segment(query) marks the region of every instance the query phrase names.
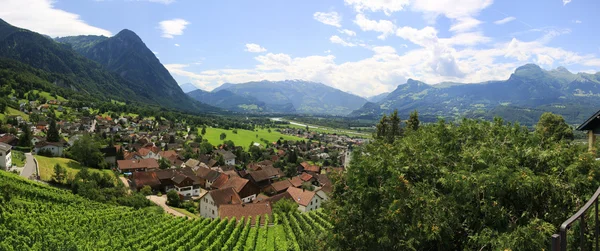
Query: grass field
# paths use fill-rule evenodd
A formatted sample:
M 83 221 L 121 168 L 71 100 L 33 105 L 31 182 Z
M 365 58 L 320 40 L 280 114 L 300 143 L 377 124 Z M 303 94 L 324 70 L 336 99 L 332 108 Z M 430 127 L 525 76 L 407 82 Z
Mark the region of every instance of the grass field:
M 6 107 L 6 110 L 4 114 L 0 113 L 0 120 L 5 121 L 7 116 L 20 116 L 24 119 L 28 121 L 30 116 L 16 109 L 10 107 Z
M 53 158 L 36 155 L 35 157 L 38 162 L 38 166 L 41 180 L 46 181 L 51 181 L 54 171 L 54 167 L 57 163 L 66 168 L 67 172 L 67 180 L 73 179 L 82 167 L 81 164 L 76 161 L 70 159 L 64 158 Z M 113 175 L 112 170 L 101 170 L 89 168 L 89 172 L 100 172 L 107 173 Z
M 68 101 L 64 97 L 58 96 L 58 98 L 55 97 L 50 94 L 50 93 L 42 91 L 41 93 L 39 90 L 33 90 L 33 93 L 39 93 L 40 96 L 46 98 L 48 100 L 52 100 L 56 99 L 61 102 Z
M 12 155 L 12 164 L 16 165 L 19 167 L 23 167 L 24 165 L 25 160 L 25 156 L 23 152 L 15 150 L 13 150 L 11 151 Z
M 202 137 L 208 140 L 211 144 L 216 145 L 222 144 L 224 140 L 220 139 L 220 134 L 224 132 L 227 136 L 225 140 L 232 140 L 236 146 L 241 146 L 248 150 L 251 143 L 255 142 L 259 143 L 264 146 L 264 142 L 261 141 L 261 137 L 262 138 L 271 142 L 276 142 L 280 137 L 284 140 L 294 140 L 292 141 L 305 140 L 302 138 L 282 134 L 278 132 L 274 129 L 269 133 L 267 129 L 257 129 L 257 131 L 253 131 L 237 129 L 237 134 L 233 134 L 232 130 L 227 130 L 219 128 L 206 127 L 206 134 Z M 201 132 L 201 128 L 198 128 L 199 132 Z
M 172 209 L 189 217 L 193 219 L 195 219 L 199 218 L 199 215 L 194 214 L 186 210 L 186 209 L 174 207 L 169 207 Z
M 309 130 L 314 132 L 321 133 L 331 134 L 335 133 L 339 135 L 345 135 L 353 137 L 367 138 L 371 138 L 371 134 L 367 132 L 358 132 L 350 130 L 344 129 L 336 129 L 319 126 L 317 126 L 309 125 Z M 282 127 L 305 129 L 307 127 L 305 126 L 296 125 L 292 124 L 287 124 L 289 125 L 282 125 Z M 314 128 L 314 127 L 318 127 L 319 128 Z

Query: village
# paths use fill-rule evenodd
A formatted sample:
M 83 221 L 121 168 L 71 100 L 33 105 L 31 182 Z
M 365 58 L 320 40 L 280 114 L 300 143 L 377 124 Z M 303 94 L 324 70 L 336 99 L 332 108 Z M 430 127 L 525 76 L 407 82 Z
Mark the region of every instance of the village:
M 41 105 L 34 101 L 21 105 L 21 112 L 28 115 L 28 121 L 22 116 L 10 116 L 0 135 L 0 153 L 4 158 L 0 165 L 3 169 L 20 171 L 22 175 L 27 172 L 11 162 L 11 148 L 22 150 L 29 144 L 33 156 L 57 157 L 70 158 L 74 147 L 80 147 L 75 143 L 87 135 L 99 139 L 99 149 L 104 160 L 95 167 L 113 170 L 123 184 L 134 192 L 144 192 L 150 200 L 176 215 L 181 214 L 171 210 L 170 206 L 193 205 L 194 209 L 187 209 L 193 214 L 208 218 L 228 218 L 271 214 L 273 204 L 283 199 L 293 200 L 301 212 L 313 211 L 322 207 L 322 203 L 327 201 L 332 190 L 330 175 L 335 172 L 343 172 L 348 165 L 353 147 L 362 144 L 366 140 L 342 135 L 318 133 L 296 128 L 272 127 L 269 131 L 305 139 L 296 141 L 279 139 L 273 142 L 262 139 L 245 148 L 227 140 L 220 144 L 211 145 L 205 138 L 206 125 L 189 125 L 184 121 L 169 121 L 163 118 L 99 112 L 87 107 L 72 109 L 70 119 L 66 116 L 54 116 L 58 110 L 67 113 L 59 100 L 49 100 Z M 168 198 L 168 193 L 177 194 L 179 201 L 175 205 Z M 39 171 L 31 172 L 31 179 L 39 179 Z M 30 144 L 21 142 L 29 137 Z

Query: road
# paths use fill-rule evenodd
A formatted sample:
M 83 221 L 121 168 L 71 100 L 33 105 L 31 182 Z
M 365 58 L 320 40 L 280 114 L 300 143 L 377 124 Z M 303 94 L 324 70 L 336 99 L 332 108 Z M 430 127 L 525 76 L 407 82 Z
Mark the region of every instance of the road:
M 26 162 L 24 167 L 20 175 L 21 176 L 27 178 L 31 177 L 33 175 L 37 175 L 36 168 L 36 163 L 32 154 L 30 153 L 25 153 L 26 158 Z
M 119 178 L 124 185 L 127 189 L 128 190 L 128 194 L 131 194 L 132 190 L 130 187 L 129 181 L 124 177 L 119 177 Z
M 147 198 L 154 203 L 159 206 L 163 208 L 165 211 L 166 212 L 175 216 L 182 217 L 187 217 L 187 216 L 174 210 L 165 204 L 167 200 L 166 195 L 161 196 L 161 197 L 155 195 L 151 195 L 146 197 Z

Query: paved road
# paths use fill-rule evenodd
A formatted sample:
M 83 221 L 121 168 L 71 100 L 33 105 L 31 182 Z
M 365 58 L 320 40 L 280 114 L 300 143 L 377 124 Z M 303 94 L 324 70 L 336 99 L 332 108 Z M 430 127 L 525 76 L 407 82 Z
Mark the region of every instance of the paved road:
M 146 197 L 148 198 L 148 199 L 159 206 L 163 208 L 166 212 L 175 216 L 181 217 L 185 217 L 187 216 L 174 210 L 165 204 L 167 200 L 166 195 L 159 197 L 155 195 L 151 195 Z
M 36 163 L 32 154 L 30 153 L 25 153 L 26 158 L 26 162 L 24 167 L 20 175 L 21 176 L 26 178 L 30 178 L 33 174 L 34 176 L 37 174 L 36 171 Z

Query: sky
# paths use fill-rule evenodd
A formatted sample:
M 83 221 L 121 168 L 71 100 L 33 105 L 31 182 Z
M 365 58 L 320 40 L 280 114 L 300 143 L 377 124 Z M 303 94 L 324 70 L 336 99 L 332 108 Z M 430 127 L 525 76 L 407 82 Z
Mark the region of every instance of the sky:
M 474 83 L 483 81 L 507 79 L 516 68 L 527 63 L 536 63 L 546 70 L 562 66 L 573 72 L 596 72 L 600 67 L 600 35 L 595 24 L 600 23 L 600 0 L 343 0 L 53 0 L 0 0 L 0 17 L 13 25 L 55 37 L 89 34 L 111 36 L 125 28 L 136 32 L 170 72 L 179 84 L 190 83 L 204 90 L 211 90 L 225 83 L 241 83 L 251 81 L 297 79 L 322 83 L 364 97 L 391 91 L 410 78 L 433 84 L 444 82 Z

